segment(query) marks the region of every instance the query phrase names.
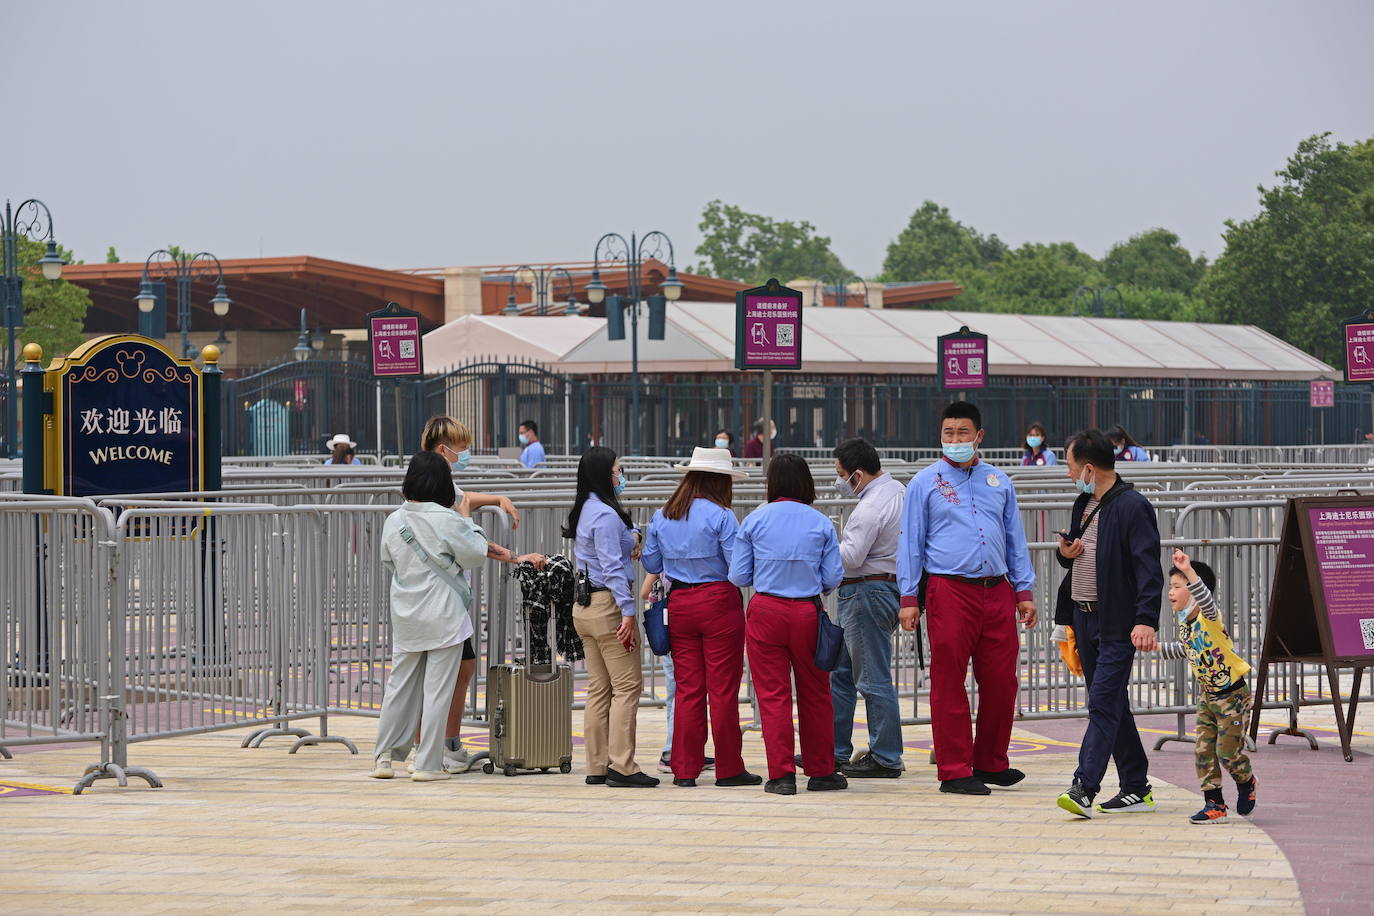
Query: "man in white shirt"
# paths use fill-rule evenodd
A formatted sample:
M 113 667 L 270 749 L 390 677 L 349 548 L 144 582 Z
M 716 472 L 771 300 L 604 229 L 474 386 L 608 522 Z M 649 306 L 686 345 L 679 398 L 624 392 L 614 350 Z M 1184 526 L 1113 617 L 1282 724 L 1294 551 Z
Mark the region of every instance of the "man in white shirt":
M 520 444 L 524 447 L 519 460 L 526 467 L 531 469 L 545 462 L 546 458 L 544 448 L 539 440 L 537 423 L 533 420 L 525 420 L 518 426 L 518 437 Z
M 898 621 L 900 596 L 896 573 L 905 487 L 882 470 L 877 449 L 861 438 L 844 441 L 834 452 L 837 477 L 835 486 L 841 495 L 860 499 L 843 528 L 840 551 L 845 574 L 839 589 L 838 619 L 845 633 L 845 652 L 831 677 L 837 765 L 850 778 L 898 778 L 904 769 L 900 706 L 891 675 L 893 637 Z M 851 761 L 856 689 L 865 697 L 869 750 Z

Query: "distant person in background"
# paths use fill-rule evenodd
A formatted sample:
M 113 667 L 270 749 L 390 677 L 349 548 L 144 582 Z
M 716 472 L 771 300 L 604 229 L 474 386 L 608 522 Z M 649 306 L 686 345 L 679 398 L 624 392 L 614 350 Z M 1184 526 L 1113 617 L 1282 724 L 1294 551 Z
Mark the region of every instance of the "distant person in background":
M 519 460 L 527 468 L 534 468 L 544 463 L 546 459 L 544 448 L 539 440 L 537 423 L 533 420 L 525 420 L 518 426 L 518 440 L 524 448 Z
M 326 446 L 331 452 L 330 458 L 326 459 L 325 464 L 344 465 L 361 465 L 360 460 L 355 456 L 356 442 L 352 441 L 346 434 L 337 434 L 326 442 Z
M 762 458 L 764 450 L 764 432 L 769 423 L 766 419 L 761 418 L 754 423 L 752 436 L 744 448 L 743 458 Z M 776 428 L 774 425 L 771 431 L 774 439 L 776 437 Z
M 1025 452 L 1021 464 L 1025 466 L 1049 466 L 1056 465 L 1058 461 L 1053 451 L 1045 447 L 1046 431 L 1041 423 L 1035 422 L 1028 427 L 1025 439 Z
M 714 444 L 715 448 L 728 450 L 732 458 L 738 457 L 734 444 L 735 440 L 733 433 L 725 429 L 721 429 L 716 434 Z
M 1108 431 L 1107 436 L 1113 446 L 1116 461 L 1151 461 L 1150 455 L 1143 447 L 1139 445 L 1121 425 L 1115 425 Z

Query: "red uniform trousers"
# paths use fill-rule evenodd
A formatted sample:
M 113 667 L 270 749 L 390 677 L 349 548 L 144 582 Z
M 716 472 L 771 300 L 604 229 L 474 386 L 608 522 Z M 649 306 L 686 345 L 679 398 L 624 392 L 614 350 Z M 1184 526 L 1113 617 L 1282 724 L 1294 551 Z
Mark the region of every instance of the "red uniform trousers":
M 807 776 L 819 777 L 835 773 L 833 711 L 829 675 L 814 664 L 817 629 L 817 608 L 811 599 L 787 599 L 756 593 L 750 602 L 745 631 L 749 665 L 757 699 L 770 780 L 795 772 L 792 708 L 792 681 L 795 676 L 802 759 Z
M 690 588 L 674 587 L 670 593 L 668 613 L 670 643 L 676 681 L 673 739 L 671 761 L 675 778 L 696 779 L 703 769 L 709 697 L 710 722 L 716 757 L 716 779 L 738 775 L 744 771 L 739 710 L 739 691 L 743 676 L 745 623 L 741 591 L 729 582 L 711 582 Z
M 1019 642 L 1016 630 L 1015 594 L 1007 581 L 988 587 L 932 574 L 927 585 L 927 629 L 931 646 L 931 684 L 930 701 L 933 738 L 939 779 L 943 781 L 970 777 L 974 768 L 998 773 L 1009 766 L 1007 753 L 1012 728 L 1018 684 L 1017 669 Z M 974 739 L 965 680 L 971 658 L 978 691 L 977 735 Z

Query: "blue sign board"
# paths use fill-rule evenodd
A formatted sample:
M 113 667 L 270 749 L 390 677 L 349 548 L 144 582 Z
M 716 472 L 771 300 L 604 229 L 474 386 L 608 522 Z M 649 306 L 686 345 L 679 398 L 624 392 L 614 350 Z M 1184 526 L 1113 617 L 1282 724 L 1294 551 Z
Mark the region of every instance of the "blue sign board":
M 54 400 L 55 454 L 49 452 L 56 468 L 55 493 L 83 497 L 118 493 L 202 491 L 204 483 L 202 376 L 191 361 L 178 359 L 154 340 L 130 335 L 99 338 L 88 342 L 47 371 Z

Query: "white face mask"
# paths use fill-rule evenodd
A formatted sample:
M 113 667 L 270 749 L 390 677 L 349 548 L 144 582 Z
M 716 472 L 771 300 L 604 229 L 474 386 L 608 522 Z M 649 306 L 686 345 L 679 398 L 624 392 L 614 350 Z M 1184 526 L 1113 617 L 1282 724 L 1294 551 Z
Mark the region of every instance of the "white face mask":
M 856 471 L 848 477 L 843 477 L 837 476 L 834 485 L 835 489 L 842 496 L 846 498 L 851 498 L 855 497 L 857 493 L 855 485 L 851 480 L 859 473 Z

